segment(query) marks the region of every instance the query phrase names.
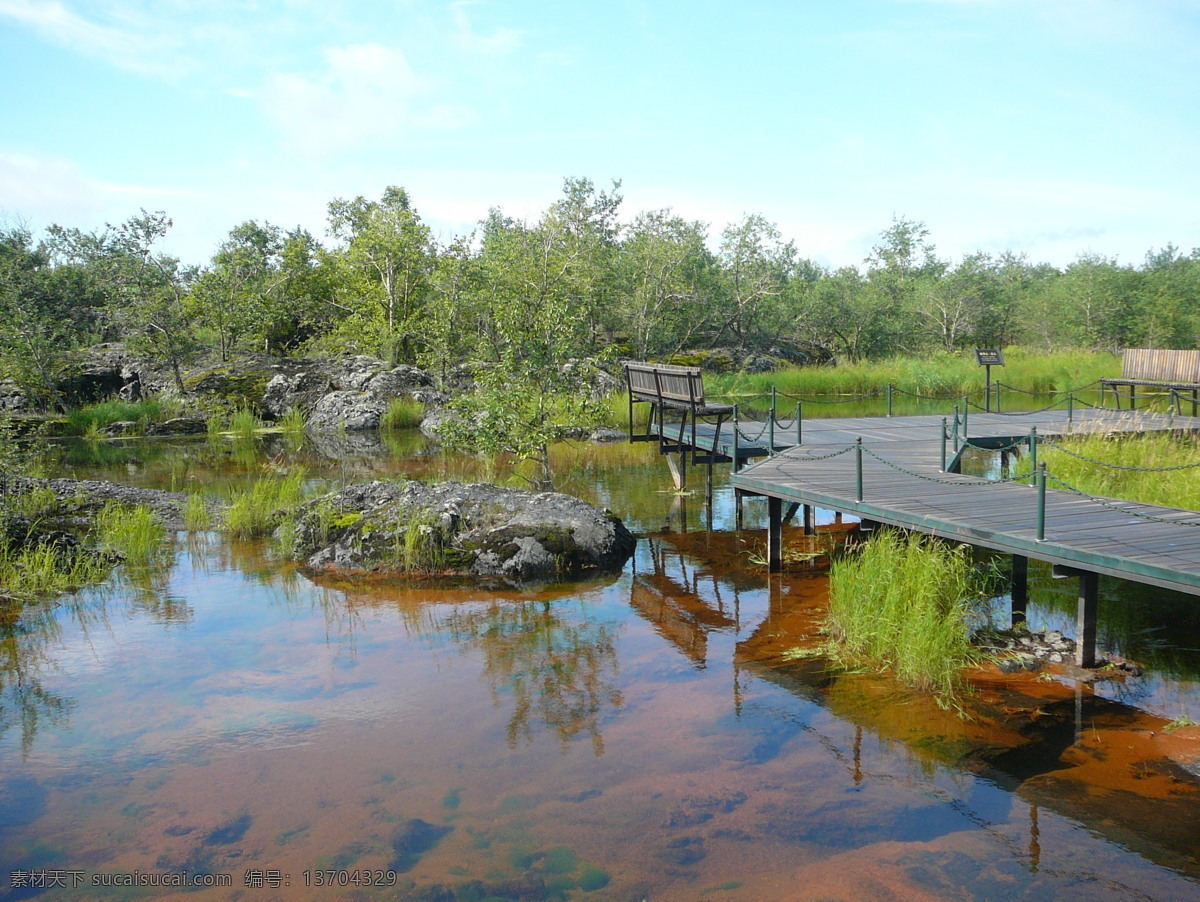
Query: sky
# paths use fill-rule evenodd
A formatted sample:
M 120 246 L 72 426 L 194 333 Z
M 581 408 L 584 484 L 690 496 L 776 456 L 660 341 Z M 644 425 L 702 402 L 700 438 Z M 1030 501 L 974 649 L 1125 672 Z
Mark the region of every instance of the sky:
M 336 198 L 379 198 L 389 184 L 407 187 L 418 212 L 443 242 L 471 231 L 492 207 L 532 221 L 561 194 L 564 177 L 587 177 L 602 189 L 621 180 L 622 220 L 662 207 L 707 223 L 715 245 L 724 226 L 759 213 L 795 242 L 799 254 L 831 267 L 860 264 L 895 217 L 926 223 L 939 256 L 956 262 L 966 253 L 1013 251 L 1063 268 L 1085 253 L 1139 265 L 1151 249 L 1200 247 L 1200 0 L 318 0 L 0 0 L 0 221 L 40 230 L 53 223 L 92 230 L 146 211 L 164 210 L 175 222 L 164 248 L 190 263 L 205 263 L 232 227 L 251 219 L 307 229 L 325 241 L 327 203 Z

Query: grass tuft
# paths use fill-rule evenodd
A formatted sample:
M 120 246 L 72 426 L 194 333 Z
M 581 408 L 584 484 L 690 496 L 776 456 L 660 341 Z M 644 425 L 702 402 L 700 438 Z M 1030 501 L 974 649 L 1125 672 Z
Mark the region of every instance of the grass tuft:
M 965 546 L 952 546 L 914 534 L 906 535 L 885 528 L 860 546 L 857 554 L 834 563 L 830 576 L 830 607 L 826 628 L 831 640 L 830 655 L 840 663 L 855 666 L 867 665 L 893 671 L 904 684 L 935 694 L 941 701 L 950 701 L 961 686 L 961 669 L 981 659 L 981 653 L 971 645 L 968 621 L 973 605 L 986 597 L 985 583 L 969 560 Z
M 237 538 L 249 538 L 267 535 L 274 530 L 288 513 L 295 510 L 303 499 L 304 471 L 297 469 L 282 478 L 272 477 L 262 478 L 255 482 L 250 489 L 234 497 L 223 516 L 222 529 Z
M 144 506 L 131 506 L 109 503 L 100 511 L 95 520 L 96 536 L 101 547 L 119 552 L 131 564 L 147 564 L 163 549 L 166 531 L 160 519 L 152 509 Z
M 205 497 L 199 493 L 194 492 L 189 494 L 183 512 L 183 517 L 185 528 L 190 531 L 203 531 L 211 528 L 212 522 Z
M 385 430 L 392 430 L 418 427 L 425 415 L 425 405 L 416 400 L 409 398 L 395 398 L 390 401 L 387 409 L 381 418 L 380 427 Z

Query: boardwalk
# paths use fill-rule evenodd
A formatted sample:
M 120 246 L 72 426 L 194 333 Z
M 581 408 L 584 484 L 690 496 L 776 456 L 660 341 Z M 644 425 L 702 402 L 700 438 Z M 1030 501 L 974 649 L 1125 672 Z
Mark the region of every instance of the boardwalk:
M 727 422 L 720 431 L 702 423 L 682 431 L 668 422 L 662 430 L 666 449 L 685 447 L 705 456 L 753 462 L 731 475 L 730 482 L 739 494 L 769 498 L 769 558 L 778 567 L 781 505 L 786 502 L 849 513 L 866 521 L 899 527 L 1012 554 L 1020 585 L 1014 585 L 1014 609 L 1023 604 L 1025 563 L 1030 557 L 1057 565 L 1059 574 L 1080 577 L 1080 663 L 1091 664 L 1097 599 L 1096 573 L 1200 595 L 1200 512 L 1088 496 L 1048 487 L 1041 509 L 1038 488 L 1029 484 L 989 480 L 959 474 L 953 448 L 946 447 L 946 468 L 943 472 L 943 418 L 937 415 L 810 420 L 775 425 L 741 422 L 736 433 Z M 1033 429 L 1046 438 L 1089 433 L 1176 431 L 1200 432 L 1200 418 L 1131 411 L 1087 409 L 1073 412 L 1051 410 L 1025 414 L 972 413 L 966 428 L 972 445 L 1000 448 L 1025 441 Z M 773 434 L 775 453 L 767 456 Z

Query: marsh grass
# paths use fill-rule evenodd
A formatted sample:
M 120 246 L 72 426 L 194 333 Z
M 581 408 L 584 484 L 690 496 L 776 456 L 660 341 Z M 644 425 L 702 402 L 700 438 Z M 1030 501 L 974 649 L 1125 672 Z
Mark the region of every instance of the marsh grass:
M 103 548 L 115 551 L 122 555 L 128 563 L 138 565 L 150 563 L 165 547 L 166 530 L 160 519 L 151 508 L 143 506 L 131 506 L 109 503 L 104 506 L 94 520 L 97 543 Z
M 1087 494 L 1200 511 L 1200 467 L 1166 472 L 1163 468 L 1200 463 L 1200 441 L 1195 436 L 1155 433 L 1136 435 L 1092 435 L 1056 441 L 1072 453 L 1065 453 L 1046 443 L 1039 445 L 1039 461 L 1044 462 L 1050 475 Z M 1017 472 L 1029 473 L 1029 460 L 1026 454 Z M 1059 487 L 1052 478 L 1048 483 L 1051 488 Z
M 261 425 L 253 411 L 245 407 L 241 407 L 234 411 L 229 420 L 229 430 L 236 438 L 251 439 L 255 437 Z
M 221 440 L 224 428 L 224 423 L 222 417 L 217 414 L 212 414 L 206 418 L 205 424 L 207 437 L 210 442 L 216 442 Z
M 705 375 L 706 397 L 724 396 L 730 400 L 769 393 L 773 385 L 778 391 L 804 397 L 866 394 L 885 389 L 889 382 L 899 389 L 917 394 L 950 398 L 983 391 L 986 375 L 969 351 L 925 357 L 898 357 L 877 361 L 837 365 L 792 367 L 761 374 L 742 373 Z M 1119 375 L 1120 359 L 1108 352 L 1077 351 L 1041 352 L 1029 348 L 1014 347 L 1005 349 L 1006 366 L 993 368 L 992 378 L 1022 391 L 1043 393 L 1078 388 L 1102 377 Z
M 77 589 L 105 578 L 112 565 L 100 556 L 81 549 L 66 549 L 50 544 L 3 549 L 0 553 L 0 594 L 17 601 L 41 595 L 56 594 Z
M 284 433 L 293 434 L 303 433 L 305 422 L 305 418 L 302 412 L 298 408 L 292 407 L 287 410 L 283 416 L 279 419 L 278 424 Z
M 249 489 L 235 496 L 224 513 L 221 526 L 224 531 L 237 538 L 248 538 L 264 536 L 272 532 L 285 516 L 296 509 L 304 499 L 304 471 L 298 468 L 284 477 L 265 477 L 258 480 Z
M 419 426 L 425 414 L 425 406 L 419 401 L 409 398 L 395 398 L 390 401 L 387 409 L 381 419 L 380 428 L 389 431 L 398 429 L 413 428 Z
M 423 512 L 414 515 L 409 519 L 403 532 L 397 534 L 396 558 L 398 563 L 408 572 L 434 572 L 444 569 L 446 564 L 446 548 L 439 520 L 433 512 Z
M 69 434 L 85 436 L 99 433 L 102 428 L 118 421 L 134 421 L 144 424 L 163 421 L 173 412 L 169 406 L 156 399 L 146 399 L 141 401 L 133 402 L 113 400 L 87 405 L 68 411 L 66 415 L 66 428 Z
M 193 492 L 188 494 L 183 513 L 184 526 L 187 530 L 193 532 L 203 531 L 211 528 L 212 522 L 205 497 L 201 493 Z
M 970 644 L 969 617 L 986 596 L 985 582 L 971 562 L 965 546 L 953 546 L 915 534 L 906 535 L 887 529 L 878 532 L 849 556 L 835 562 L 830 571 L 830 602 L 826 630 L 830 638 L 828 652 L 837 663 L 848 666 L 867 666 L 890 670 L 905 684 L 934 694 L 941 702 L 950 702 L 962 686 L 962 669 L 983 659 L 981 653 Z

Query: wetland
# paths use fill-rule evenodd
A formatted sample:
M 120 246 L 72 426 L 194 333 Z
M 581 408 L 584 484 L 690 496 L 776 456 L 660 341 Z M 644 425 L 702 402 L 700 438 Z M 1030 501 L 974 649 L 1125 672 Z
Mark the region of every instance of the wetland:
M 1200 899 L 1200 616 L 1193 598 L 1102 579 L 1099 646 L 1140 664 L 1142 672 L 1087 684 L 1047 670 L 1006 674 L 986 665 L 969 673 L 972 690 L 955 712 L 879 673 L 836 670 L 814 655 L 828 606 L 828 549 L 854 528 L 820 510 L 818 540 L 787 532 L 793 560 L 781 575 L 762 567 L 764 511 L 750 501 L 741 533 L 721 467 L 712 499 L 674 494 L 666 468 L 649 446 L 574 444 L 553 448 L 559 489 L 613 510 L 639 538 L 633 558 L 619 574 L 568 583 L 485 589 L 461 582 L 315 576 L 279 559 L 268 540 L 180 530 L 153 561 L 119 567 L 105 583 L 13 611 L 0 622 L 0 898 L 391 899 L 407 900 Z M 301 471 L 312 492 L 380 478 L 508 480 L 495 458 L 449 455 L 414 431 L 250 440 L 162 439 L 55 445 L 55 474 L 228 497 L 260 477 Z M 1034 567 L 1029 626 L 1073 634 L 1074 591 Z M 1008 599 L 999 596 L 991 614 L 1003 623 Z

